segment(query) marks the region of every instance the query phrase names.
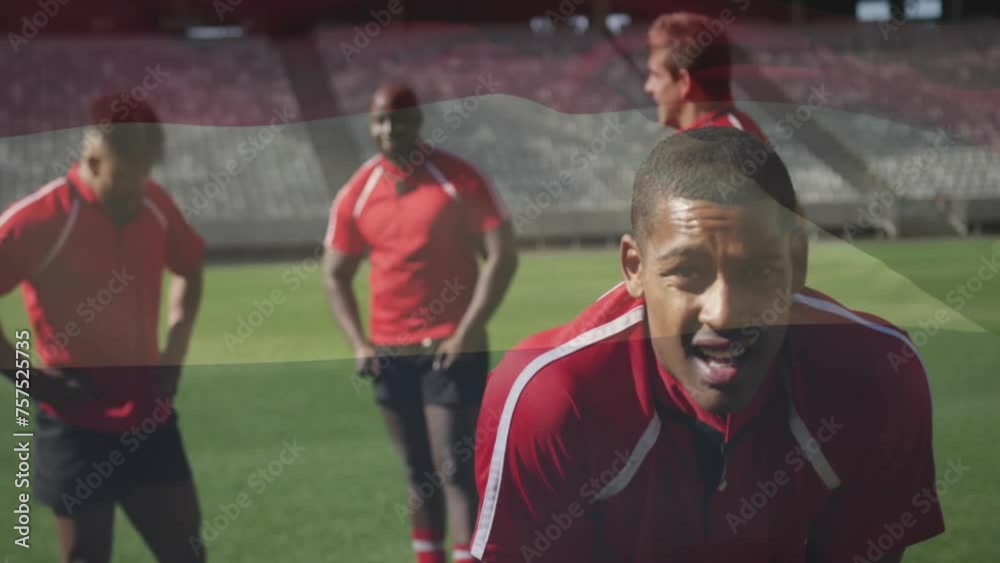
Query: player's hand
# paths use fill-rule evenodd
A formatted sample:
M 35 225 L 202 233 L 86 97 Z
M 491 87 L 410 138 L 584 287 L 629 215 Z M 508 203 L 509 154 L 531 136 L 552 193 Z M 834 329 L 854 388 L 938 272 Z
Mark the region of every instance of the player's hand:
M 168 402 L 177 394 L 181 373 L 181 365 L 161 365 L 156 367 L 155 378 L 157 397 Z
M 433 366 L 435 370 L 449 369 L 459 358 L 461 354 L 468 352 L 469 345 L 471 340 L 466 333 L 462 333 L 456 332 L 456 333 L 440 342 L 435 352 L 435 358 Z
M 90 381 L 80 374 L 69 370 L 50 367 L 35 367 L 31 371 L 29 394 L 37 400 L 58 407 L 66 407 L 78 403 L 94 400 L 96 395 Z
M 379 367 L 375 357 L 377 353 L 375 347 L 370 343 L 366 342 L 356 348 L 354 352 L 355 358 L 355 373 L 360 376 L 375 379 L 379 374 Z

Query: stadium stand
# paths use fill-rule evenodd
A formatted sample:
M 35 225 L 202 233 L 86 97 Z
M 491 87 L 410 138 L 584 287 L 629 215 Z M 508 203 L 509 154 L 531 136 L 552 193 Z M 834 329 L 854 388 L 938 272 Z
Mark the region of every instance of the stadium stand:
M 540 35 L 523 26 L 489 26 L 399 23 L 387 25 L 365 43 L 353 26 L 323 28 L 313 33 L 308 50 L 263 38 L 204 41 L 148 36 L 80 40 L 36 38 L 19 53 L 0 53 L 0 67 L 10 79 L 0 90 L 0 102 L 9 110 L 0 116 L 0 205 L 5 206 L 64 170 L 77 142 L 84 100 L 103 92 L 131 92 L 156 67 L 169 75 L 147 93 L 168 125 L 168 162 L 156 172 L 216 250 L 313 245 L 322 233 L 332 195 L 343 180 L 370 152 L 365 114 L 371 91 L 384 79 L 410 75 L 427 107 L 426 137 L 438 128 L 446 135 L 442 147 L 472 161 L 491 177 L 511 212 L 523 219 L 518 233 L 525 239 L 600 239 L 627 229 L 627 206 L 633 170 L 664 131 L 654 123 L 642 90 L 644 27 L 638 24 L 615 38 L 564 31 Z M 882 190 L 891 188 L 901 203 L 887 217 L 889 234 L 922 231 L 909 225 L 938 223 L 951 233 L 988 227 L 1000 221 L 1000 123 L 996 111 L 1000 39 L 989 33 L 989 25 L 918 26 L 885 39 L 875 25 L 819 24 L 794 29 L 738 22 L 730 30 L 740 48 L 733 74 L 737 101 L 779 145 L 813 221 L 835 234 Z M 825 85 L 830 99 L 808 110 L 808 119 L 797 122 L 815 88 Z M 232 159 L 242 167 L 226 186 L 216 189 L 210 185 Z M 565 171 L 573 178 L 554 199 L 543 189 Z M 265 130 L 277 111 L 293 116 L 274 138 Z M 953 142 L 929 154 L 940 128 Z M 623 123 L 620 135 L 608 130 L 610 117 Z M 262 150 L 240 151 L 254 137 Z M 532 205 L 545 213 L 535 220 Z

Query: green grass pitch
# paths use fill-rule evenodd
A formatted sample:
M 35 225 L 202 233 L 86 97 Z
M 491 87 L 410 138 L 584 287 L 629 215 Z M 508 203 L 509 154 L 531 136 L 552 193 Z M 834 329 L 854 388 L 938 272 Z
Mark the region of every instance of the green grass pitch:
M 311 562 L 411 562 L 407 522 L 398 517 L 393 506 L 404 501 L 401 464 L 392 453 L 368 390 L 351 384 L 349 352 L 328 313 L 318 270 L 308 271 L 302 262 L 255 265 L 220 265 L 209 268 L 205 296 L 178 403 L 188 450 L 198 485 L 206 521 L 221 515 L 220 504 L 232 503 L 245 492 L 251 503 L 209 543 L 209 560 L 216 562 L 292 561 Z M 942 496 L 948 530 L 945 535 L 908 551 L 907 563 L 1000 561 L 996 532 L 1000 502 L 1000 431 L 997 414 L 1000 358 L 1000 278 L 971 284 L 980 288 L 921 349 L 934 389 L 935 449 L 939 469 L 955 459 L 972 468 Z M 991 240 L 946 241 L 816 245 L 811 261 L 810 284 L 853 307 L 877 313 L 913 332 L 948 304 L 949 291 L 977 276 L 982 259 L 1000 251 Z M 529 334 L 566 321 L 619 279 L 614 250 L 525 253 L 513 288 L 489 328 L 495 363 L 501 352 Z M 0 384 L 0 404 L 8 405 L 7 429 L 0 441 L 0 528 L 0 555 L 12 562 L 51 562 L 57 559 L 52 517 L 41 505 L 32 507 L 30 550 L 14 547 L 15 466 L 12 386 Z M 254 312 L 254 301 L 268 298 L 277 289 L 285 299 L 244 342 L 227 344 L 224 333 L 236 333 L 238 319 Z M 152 561 L 122 513 L 118 514 L 113 559 L 138 563 Z M 248 482 L 250 475 L 277 458 L 287 440 L 306 448 L 272 483 Z M 8 335 L 26 326 L 19 292 L 0 299 L 0 318 Z M 363 300 L 367 298 L 362 276 L 357 286 Z

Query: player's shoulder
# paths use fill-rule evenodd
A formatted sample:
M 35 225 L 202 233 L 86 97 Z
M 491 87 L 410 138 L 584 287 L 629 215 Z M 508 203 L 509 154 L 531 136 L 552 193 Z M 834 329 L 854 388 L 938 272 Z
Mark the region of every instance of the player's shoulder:
M 792 336 L 793 391 L 797 406 L 808 428 L 830 428 L 837 433 L 824 448 L 833 466 L 844 481 L 861 478 L 881 463 L 892 463 L 892 448 L 886 448 L 887 443 L 896 446 L 931 439 L 932 406 L 929 380 L 917 348 L 904 330 L 873 314 L 853 310 L 819 292 L 808 290 L 794 296 L 797 321 Z
M 908 358 L 918 359 L 917 350 L 906 331 L 878 315 L 849 308 L 832 297 L 808 288 L 793 297 L 793 318 L 795 337 L 813 356 L 839 368 L 863 366 L 867 369 L 843 375 L 846 377 L 865 377 L 861 373 L 902 374 L 901 365 L 893 361 L 896 355 L 904 355 Z
M 641 328 L 644 311 L 642 302 L 630 297 L 621 284 L 599 298 L 569 323 L 537 333 L 527 338 L 507 353 L 490 376 L 486 400 L 497 407 L 513 400 L 528 417 L 541 419 L 538 423 L 559 424 L 563 417 L 577 417 L 583 411 L 593 411 L 608 403 L 611 388 L 623 387 L 631 378 L 622 374 L 629 364 L 630 342 Z
M 484 178 L 473 163 L 453 153 L 437 148 L 429 160 L 431 174 L 442 176 L 438 180 L 451 182 L 459 190 L 480 185 L 484 182 Z
M 30 194 L 13 202 L 0 213 L 0 229 L 8 229 L 43 228 L 50 225 L 57 226 L 62 225 L 72 212 L 74 201 L 72 189 L 64 176 L 49 182 Z
M 804 407 L 805 411 L 837 413 L 857 429 L 883 427 L 889 419 L 909 419 L 918 424 L 922 418 L 929 418 L 931 406 L 929 380 L 918 349 L 904 330 L 875 315 L 850 309 L 832 298 L 812 289 L 794 295 L 795 319 L 792 348 L 795 377 L 805 397 L 814 408 Z
M 158 210 L 179 208 L 177 203 L 174 198 L 166 188 L 154 180 L 150 179 L 146 181 L 144 189 L 144 205 L 151 205 Z
M 338 193 L 338 196 L 351 197 L 355 198 L 359 197 L 364 188 L 365 184 L 371 179 L 374 174 L 380 173 L 380 165 L 385 157 L 377 153 L 364 162 L 347 181 Z
M 380 165 L 384 157 L 377 153 L 362 164 L 337 192 L 332 203 L 331 213 L 335 213 L 340 206 L 346 206 L 346 209 L 353 209 L 365 190 L 365 186 L 372 180 L 377 180 L 379 176 L 383 173 Z
M 430 161 L 433 165 L 445 172 L 476 172 L 476 168 L 474 164 L 462 157 L 452 152 L 440 148 L 436 148 L 431 156 Z

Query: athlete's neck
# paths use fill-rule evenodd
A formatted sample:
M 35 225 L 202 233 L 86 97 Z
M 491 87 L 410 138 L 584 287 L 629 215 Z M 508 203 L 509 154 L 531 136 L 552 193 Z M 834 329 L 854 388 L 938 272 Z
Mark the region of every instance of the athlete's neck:
M 715 102 L 689 103 L 682 109 L 678 118 L 678 129 L 686 129 L 700 121 L 718 113 L 730 107 L 731 103 L 727 101 L 723 102 Z

